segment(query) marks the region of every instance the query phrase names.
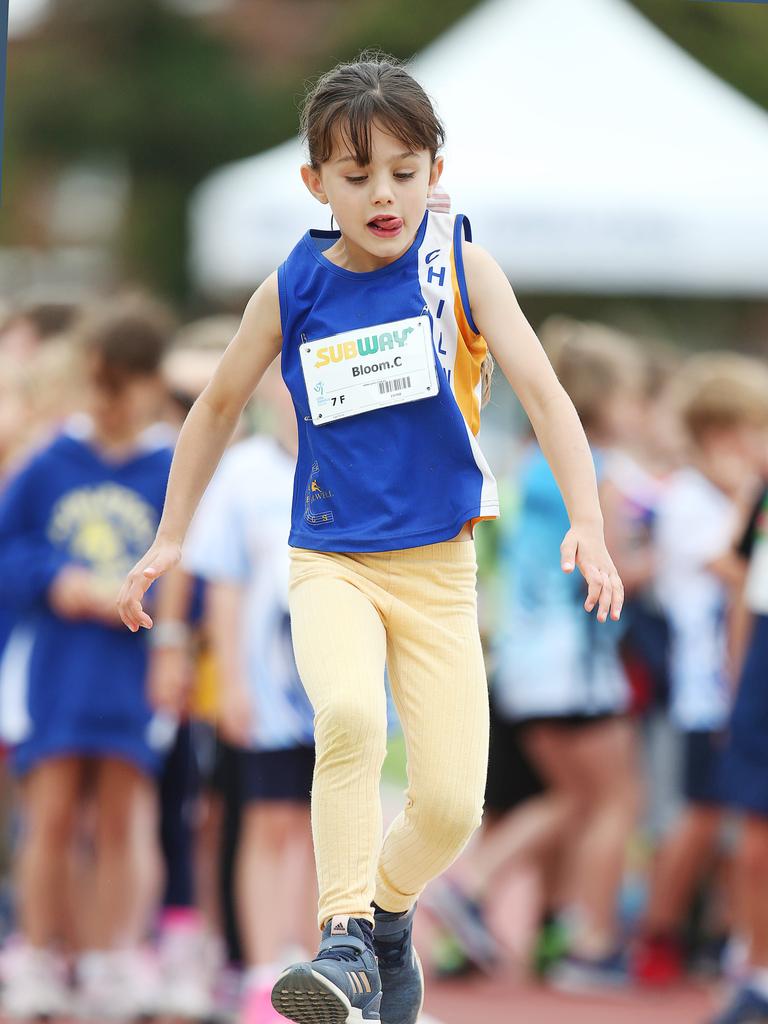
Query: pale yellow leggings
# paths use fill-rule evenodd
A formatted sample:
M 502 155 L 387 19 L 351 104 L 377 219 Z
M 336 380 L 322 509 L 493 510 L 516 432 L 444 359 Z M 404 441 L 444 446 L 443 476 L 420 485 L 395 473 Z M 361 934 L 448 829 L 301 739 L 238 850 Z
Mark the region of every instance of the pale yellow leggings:
M 293 640 L 299 672 L 315 712 L 316 764 L 312 794 L 312 823 L 320 893 L 318 918 L 320 927 L 335 914 L 373 919 L 371 901 L 390 912 L 408 911 L 429 881 L 445 870 L 458 856 L 481 820 L 488 759 L 488 694 L 477 620 L 475 551 L 473 540 L 442 543 L 400 551 L 364 554 L 341 554 L 291 549 L 290 602 Z M 405 806 L 383 839 L 379 786 L 387 739 L 384 676 L 385 661 L 406 742 L 409 775 Z

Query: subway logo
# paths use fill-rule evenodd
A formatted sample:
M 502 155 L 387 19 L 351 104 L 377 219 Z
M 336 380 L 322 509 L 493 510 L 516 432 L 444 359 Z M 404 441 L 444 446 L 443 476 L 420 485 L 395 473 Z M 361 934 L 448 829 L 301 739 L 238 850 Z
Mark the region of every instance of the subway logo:
M 408 336 L 413 333 L 414 328 L 409 326 L 401 330 L 396 329 L 349 339 L 330 345 L 319 348 L 316 352 L 317 361 L 315 363 L 316 368 L 327 365 L 361 357 L 371 356 L 377 353 L 404 347 Z

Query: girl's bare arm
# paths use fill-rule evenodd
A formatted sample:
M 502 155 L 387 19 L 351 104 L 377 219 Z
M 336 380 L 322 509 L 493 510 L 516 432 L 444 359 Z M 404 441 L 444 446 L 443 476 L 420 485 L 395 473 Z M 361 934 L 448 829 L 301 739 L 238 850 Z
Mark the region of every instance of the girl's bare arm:
M 571 525 L 561 547 L 561 563 L 564 571 L 571 572 L 577 565 L 589 586 L 585 607 L 589 611 L 598 605 L 598 620 L 605 621 L 609 614 L 618 620 L 623 602 L 623 585 L 606 548 L 594 465 L 585 433 L 571 400 L 562 387 L 535 333 L 525 318 L 506 276 L 488 253 L 474 245 L 465 242 L 463 252 L 473 319 L 488 343 L 491 352 L 525 409 L 543 452 L 552 469 L 567 508 Z
M 126 577 L 118 599 L 118 608 L 122 621 L 134 632 L 140 627 L 151 628 L 152 620 L 142 607 L 142 597 L 152 582 L 180 561 L 182 544 L 194 512 L 233 433 L 243 409 L 267 368 L 280 351 L 282 342 L 277 277 L 275 272 L 256 291 L 246 307 L 239 329 L 224 353 L 211 380 L 192 407 L 180 432 L 171 468 L 163 512 L 154 543 Z

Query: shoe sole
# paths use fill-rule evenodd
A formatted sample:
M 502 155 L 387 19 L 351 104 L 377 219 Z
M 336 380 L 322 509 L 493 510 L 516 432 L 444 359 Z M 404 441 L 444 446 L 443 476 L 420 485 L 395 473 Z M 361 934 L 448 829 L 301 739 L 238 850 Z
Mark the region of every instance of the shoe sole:
M 278 978 L 271 995 L 272 1006 L 278 1013 L 298 1024 L 344 1024 L 369 1020 L 380 1020 L 378 1015 L 374 1018 L 364 1018 L 362 1009 L 352 1007 L 346 995 L 326 977 L 314 971 L 309 967 L 303 966 L 291 968 Z

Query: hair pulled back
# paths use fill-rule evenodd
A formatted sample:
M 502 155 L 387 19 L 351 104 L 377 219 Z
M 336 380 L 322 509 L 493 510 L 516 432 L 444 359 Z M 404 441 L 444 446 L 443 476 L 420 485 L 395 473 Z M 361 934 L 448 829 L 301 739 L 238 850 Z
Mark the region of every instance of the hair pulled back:
M 336 142 L 344 142 L 360 166 L 367 166 L 371 159 L 371 129 L 374 121 L 413 151 L 429 149 L 433 160 L 444 141 L 444 129 L 426 92 L 396 58 L 373 51 L 364 51 L 353 61 L 340 64 L 323 74 L 307 94 L 301 112 L 301 134 L 307 145 L 310 165 L 315 169 L 329 160 Z

